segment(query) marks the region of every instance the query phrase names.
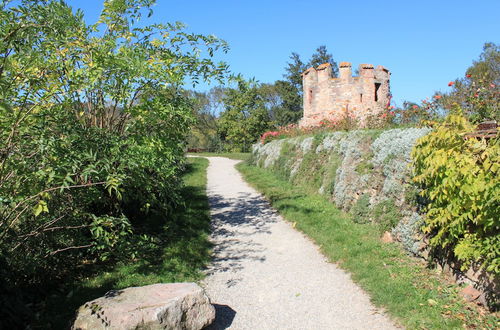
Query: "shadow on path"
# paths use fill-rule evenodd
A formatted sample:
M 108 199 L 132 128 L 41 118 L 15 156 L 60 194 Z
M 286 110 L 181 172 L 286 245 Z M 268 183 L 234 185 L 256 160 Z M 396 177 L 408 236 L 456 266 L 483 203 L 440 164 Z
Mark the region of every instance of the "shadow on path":
M 216 316 L 215 320 L 212 324 L 205 328 L 205 330 L 221 330 L 226 329 L 230 327 L 236 314 L 236 312 L 230 307 L 226 305 L 212 304 L 215 308 L 216 312 Z
M 243 265 L 244 261 L 265 261 L 265 249 L 251 237 L 258 234 L 271 234 L 269 224 L 276 222 L 276 212 L 271 209 L 265 200 L 257 196 L 247 193 L 238 193 L 236 198 L 225 198 L 220 195 L 214 194 L 209 194 L 209 201 L 212 212 L 212 239 L 214 244 L 213 259 L 207 272 L 208 276 L 218 272 L 237 272 L 243 269 Z M 229 288 L 237 283 L 237 279 L 226 283 Z

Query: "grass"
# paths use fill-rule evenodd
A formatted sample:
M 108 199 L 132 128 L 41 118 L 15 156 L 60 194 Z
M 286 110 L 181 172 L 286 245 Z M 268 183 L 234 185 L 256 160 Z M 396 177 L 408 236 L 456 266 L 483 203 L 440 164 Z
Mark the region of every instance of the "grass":
M 315 241 L 329 260 L 336 263 L 342 268 L 350 272 L 353 280 L 371 296 L 372 303 L 386 310 L 396 321 L 409 329 L 457 329 L 465 327 L 472 328 L 495 328 L 499 326 L 499 322 L 495 315 L 488 315 L 474 305 L 466 302 L 457 294 L 460 287 L 438 272 L 427 268 L 419 261 L 406 255 L 396 244 L 385 244 L 380 241 L 380 233 L 376 226 L 354 223 L 348 215 L 340 211 L 323 197 L 318 194 L 306 193 L 304 187 L 294 185 L 277 177 L 267 170 L 242 163 L 237 167 L 248 182 L 264 194 L 276 209 L 289 221 L 294 223 L 296 227 Z
M 206 185 L 206 169 L 208 165 L 208 160 L 203 158 L 188 158 L 188 167 L 183 177 L 185 184 L 182 193 L 185 202 L 184 206 L 176 210 L 174 220 L 170 219 L 168 227 L 163 224 L 156 224 L 157 228 L 150 228 L 151 232 L 155 232 L 156 243 L 139 246 L 138 257 L 133 260 L 94 270 L 89 276 L 79 279 L 72 283 L 66 283 L 46 301 L 46 315 L 42 316 L 40 324 L 34 328 L 42 328 L 62 329 L 68 327 L 76 309 L 87 301 L 100 297 L 109 290 L 157 283 L 197 281 L 203 277 L 201 270 L 210 260 L 210 252 L 211 246 L 208 240 L 210 218 L 208 200 L 205 193 Z
M 199 153 L 189 153 L 188 155 L 192 156 L 207 157 L 224 157 L 237 160 L 247 160 L 251 157 L 251 153 L 225 152 L 219 153 L 205 152 L 201 152 Z

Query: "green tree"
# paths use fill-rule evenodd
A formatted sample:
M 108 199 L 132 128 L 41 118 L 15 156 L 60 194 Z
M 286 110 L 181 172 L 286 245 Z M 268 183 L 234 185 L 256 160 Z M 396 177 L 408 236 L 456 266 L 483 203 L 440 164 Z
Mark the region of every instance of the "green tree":
M 300 58 L 299 54 L 293 52 L 290 56 L 290 62 L 288 62 L 283 76 L 286 80 L 278 80 L 273 84 L 272 91 L 278 101 L 269 109 L 271 117 L 278 126 L 284 126 L 292 123 L 296 123 L 302 116 L 302 96 L 303 92 L 302 87 L 302 78 L 301 74 L 306 70 L 307 66 Z
M 101 261 L 129 257 L 134 254 L 134 245 L 141 241 L 141 224 L 155 216 L 167 223 L 172 221 L 172 208 L 179 203 L 180 173 L 184 166 L 184 146 L 189 127 L 193 120 L 191 105 L 182 92 L 183 81 L 222 80 L 227 72 L 226 64 L 212 62 L 213 52 L 227 50 L 227 45 L 215 37 L 185 32 L 181 23 L 140 26 L 135 23 L 144 15 L 149 13 L 154 0 L 107 0 L 97 23 L 90 25 L 85 24 L 82 11 L 74 11 L 63 1 L 27 1 L 3 1 L 0 6 L 0 274 L 3 280 L 0 289 L 25 286 L 35 288 L 49 286 L 81 266 L 83 260 Z M 0 320 L 4 320 L 3 311 L 0 307 Z
M 260 91 L 258 83 L 254 80 L 246 81 L 239 77 L 237 83 L 237 88 L 228 89 L 224 98 L 225 111 L 221 114 L 219 121 L 219 133 L 222 139 L 226 144 L 226 148 L 232 151 L 238 151 L 247 152 L 253 143 L 255 143 L 262 134 L 271 127 L 271 124 L 268 112 L 265 106 L 265 100 Z
M 338 75 L 338 66 L 336 62 L 335 62 L 331 53 L 328 53 L 326 46 L 323 45 L 318 47 L 308 63 L 308 67 L 316 67 L 322 64 L 326 63 L 330 63 L 332 68 L 332 73 L 333 77 L 337 77 Z
M 224 107 L 223 100 L 225 93 L 225 87 L 215 87 L 204 93 L 191 91 L 187 92 L 190 99 L 193 105 L 193 113 L 195 118 L 195 122 L 191 128 L 188 139 L 188 148 L 193 149 L 200 149 L 212 151 L 220 151 L 222 148 L 221 142 L 218 133 L 218 115 Z
M 302 116 L 302 99 L 296 88 L 288 81 L 278 80 L 273 84 L 268 86 L 264 92 L 266 97 L 273 100 L 273 102 L 268 104 L 268 110 L 271 118 L 276 125 L 281 126 L 285 126 L 289 124 L 296 123 Z
M 338 68 L 337 64 L 334 60 L 332 54 L 328 53 L 326 46 L 319 46 L 309 61 L 305 63 L 301 60 L 300 55 L 294 52 L 290 56 L 290 61 L 285 69 L 284 80 L 279 80 L 275 82 L 273 90 L 280 102 L 271 109 L 271 116 L 278 126 L 282 126 L 298 122 L 303 115 L 303 100 L 302 73 L 309 67 L 316 67 L 324 63 L 330 63 L 332 67 L 332 73 L 335 78 L 338 74 Z
M 301 93 L 302 93 L 302 74 L 307 68 L 307 64 L 303 63 L 303 62 L 300 58 L 299 54 L 293 52 L 290 56 L 291 62 L 287 62 L 287 66 L 285 69 L 285 74 L 283 75 L 285 79 Z

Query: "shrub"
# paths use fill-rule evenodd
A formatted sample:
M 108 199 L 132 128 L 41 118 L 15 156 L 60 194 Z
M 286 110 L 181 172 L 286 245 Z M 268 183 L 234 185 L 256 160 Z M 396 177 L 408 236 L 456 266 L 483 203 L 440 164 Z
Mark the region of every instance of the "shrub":
M 414 173 L 414 180 L 422 189 L 421 195 L 427 200 L 425 220 L 423 230 L 431 236 L 430 245 L 436 251 L 441 249 L 449 252 L 461 262 L 463 270 L 477 262 L 485 269 L 497 275 L 500 273 L 500 217 L 500 180 L 499 176 L 500 160 L 500 143 L 498 138 L 488 140 L 464 139 L 464 134 L 475 129 L 465 117 L 459 114 L 452 114 L 442 123 L 437 125 L 433 131 L 419 140 L 412 153 Z
M 388 231 L 392 229 L 399 223 L 401 219 L 401 215 L 393 199 L 387 199 L 375 205 L 372 212 L 375 224 L 378 224 L 380 231 L 385 232 L 383 231 Z
M 74 275 L 87 265 L 120 258 L 134 258 L 134 243 L 142 244 L 148 221 L 172 222 L 172 208 L 180 203 L 180 174 L 184 166 L 184 143 L 192 118 L 190 105 L 181 92 L 183 80 L 221 78 L 226 72 L 225 64 L 214 64 L 210 59 L 214 51 L 227 46 L 215 37 L 185 33 L 181 24 L 156 24 L 147 28 L 134 25 L 155 1 L 150 0 L 106 1 L 98 22 L 90 27 L 86 24 L 80 11 L 75 12 L 63 1 L 4 1 L 0 7 L 0 47 L 3 57 L 0 63 L 0 258 L 2 281 L 0 289 L 26 288 L 47 289 L 68 275 Z
M 369 223 L 370 221 L 369 217 L 371 212 L 370 209 L 370 195 L 368 194 L 362 194 L 356 202 L 352 207 L 350 211 L 350 213 L 352 216 L 354 222 L 359 223 Z

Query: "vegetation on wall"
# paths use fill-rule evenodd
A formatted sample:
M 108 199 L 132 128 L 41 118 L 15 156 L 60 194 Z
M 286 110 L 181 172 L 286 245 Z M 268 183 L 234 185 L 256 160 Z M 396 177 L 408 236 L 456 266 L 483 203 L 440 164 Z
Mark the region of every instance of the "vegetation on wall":
M 299 136 L 279 139 L 266 143 L 255 145 L 253 151 L 253 162 L 257 165 L 271 170 L 281 178 L 302 186 L 309 191 L 318 192 L 326 196 L 340 208 L 351 213 L 355 222 L 375 224 L 381 231 L 390 231 L 402 219 L 411 218 L 413 206 L 406 202 L 409 177 L 409 169 L 408 164 L 411 150 L 418 138 L 428 133 L 430 128 L 407 128 L 406 129 L 378 130 L 364 130 L 329 132 L 322 130 L 312 130 L 312 136 Z M 403 227 L 400 231 L 409 240 L 415 241 L 413 229 Z

